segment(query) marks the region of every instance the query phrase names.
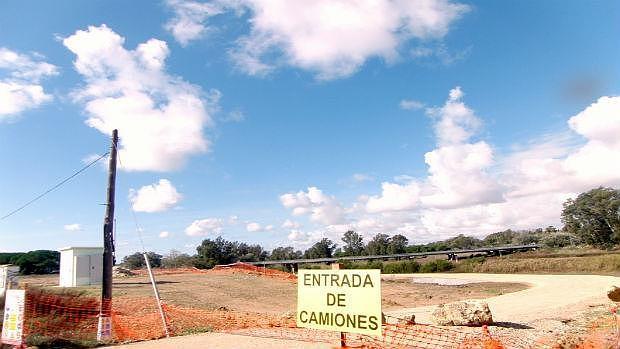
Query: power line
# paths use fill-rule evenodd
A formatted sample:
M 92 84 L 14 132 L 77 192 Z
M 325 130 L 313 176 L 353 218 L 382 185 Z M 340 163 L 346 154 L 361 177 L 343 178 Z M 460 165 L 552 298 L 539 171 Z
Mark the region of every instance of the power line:
M 133 207 L 130 207 L 130 209 L 135 227 L 140 243 L 143 253 L 146 253 L 142 232 L 143 230 L 140 225 L 134 210 L 133 211 Z M 120 151 L 118 151 L 118 145 L 117 148 L 117 157 L 120 167 L 123 168 L 124 166 L 122 162 Z
M 71 175 L 47 190 L 41 194 L 32 199 L 21 206 L 8 213 L 0 218 L 0 221 L 5 219 L 9 217 L 22 210 L 31 204 L 58 188 L 90 167 L 105 157 L 110 153 L 107 152 L 96 159 L 92 161 Z

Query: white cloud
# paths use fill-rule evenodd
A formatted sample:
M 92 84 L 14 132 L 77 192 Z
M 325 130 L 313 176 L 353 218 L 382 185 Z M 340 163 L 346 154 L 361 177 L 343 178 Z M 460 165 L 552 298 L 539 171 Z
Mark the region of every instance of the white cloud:
M 464 105 L 449 105 L 459 104 L 463 94 L 460 89 L 454 89 L 446 105 L 431 112 L 437 119 L 435 129 L 441 147 L 426 154 L 425 159 L 429 167 L 429 177 L 424 180 L 411 179 L 410 186 L 420 185 L 420 192 L 406 196 L 405 185 L 397 186 L 392 184 L 395 194 L 384 190 L 382 196 L 366 198 L 367 213 L 381 212 L 381 215 L 362 216 L 355 221 L 357 229 L 379 229 L 387 227 L 388 231 L 410 231 L 415 237 L 423 233 L 437 240 L 459 233 L 482 235 L 509 228 L 524 229 L 561 224 L 560 217 L 563 202 L 581 192 L 600 186 L 620 186 L 620 162 L 616 161 L 620 156 L 620 96 L 603 96 L 591 105 L 568 120 L 569 131 L 546 135 L 508 153 L 495 162 L 491 146 L 484 142 L 467 143 L 481 124 L 470 109 Z M 391 202 L 397 202 L 398 193 L 413 201 L 418 194 L 421 202 L 405 210 L 412 215 L 402 220 L 391 216 L 399 205 L 386 206 Z M 368 204 L 372 201 L 386 204 L 385 211 Z
M 5 73 L 0 75 L 0 121 L 6 120 L 26 110 L 35 108 L 53 99 L 52 95 L 46 93 L 41 83 L 42 78 L 53 76 L 58 74 L 58 68 L 52 64 L 42 61 L 43 57 L 37 54 L 27 55 L 16 52 L 4 47 L 0 47 L 0 73 Z
M 160 179 L 158 183 L 156 183 L 142 187 L 138 190 L 130 189 L 129 194 L 129 199 L 132 204 L 132 209 L 137 212 L 159 212 L 167 210 L 173 207 L 182 199 L 182 195 L 178 193 L 176 189 L 168 179 Z
M 401 109 L 406 110 L 417 110 L 422 109 L 425 105 L 424 103 L 414 100 L 404 99 L 400 101 L 399 106 Z
M 610 97 L 601 97 L 600 99 L 570 119 L 568 123 L 571 129 L 588 140 L 586 144 L 574 153 L 569 155 L 564 163 L 565 170 L 574 175 L 579 182 L 589 184 L 596 183 L 600 185 L 620 185 L 620 160 L 620 136 L 620 96 Z
M 123 47 L 125 39 L 103 24 L 98 27 L 91 26 L 86 30 L 79 30 L 63 40 L 63 44 L 76 55 L 75 68 L 85 79 L 86 85 L 74 94 L 77 101 L 82 102 L 89 117 L 86 124 L 109 136 L 114 128 L 119 129 L 121 168 L 130 171 L 170 171 L 182 167 L 189 156 L 207 151 L 210 142 L 203 136 L 203 129 L 213 123 L 208 113 L 209 103 L 215 103 L 220 95 L 216 90 L 210 97 L 204 98 L 200 88 L 166 72 L 164 63 L 170 52 L 165 42 L 153 38 L 128 51 Z
M 281 227 L 287 229 L 296 229 L 301 227 L 301 224 L 297 222 L 293 221 L 289 219 L 287 219 L 282 223 Z
M 263 230 L 260 224 L 255 222 L 251 222 L 246 225 L 246 230 L 249 232 L 255 232 Z
M 280 196 L 280 200 L 284 207 L 291 209 L 293 214 L 297 216 L 301 215 L 310 214 L 311 220 L 317 222 L 328 225 L 344 223 L 344 209 L 333 196 L 326 195 L 319 189 L 315 187 L 309 187 L 306 192 L 300 191 L 296 193 L 288 193 Z
M 234 110 L 230 112 L 224 117 L 221 120 L 225 122 L 232 122 L 237 123 L 241 122 L 245 120 L 245 115 L 242 111 L 238 110 Z
M 294 229 L 289 233 L 288 239 L 299 246 L 307 246 L 325 236 L 336 239 L 345 231 L 352 228 L 367 237 L 378 232 L 403 234 L 416 242 L 436 241 L 461 233 L 480 236 L 506 229 L 528 229 L 561 224 L 560 217 L 563 202 L 581 192 L 600 186 L 620 187 L 620 142 L 620 96 L 604 96 L 570 118 L 565 131 L 544 135 L 496 156 L 490 143 L 473 139 L 483 124 L 473 110 L 463 103 L 463 92 L 459 87 L 452 90 L 445 105 L 427 110 L 434 122 L 434 129 L 438 144 L 437 148 L 424 154 L 429 173 L 426 177 L 396 176 L 393 182 L 382 182 L 380 195 L 362 195 L 351 206 L 344 210 L 337 221 L 328 222 L 313 218 L 313 222 L 324 224 L 315 231 L 305 232 Z M 290 193 L 280 196 L 281 203 L 297 215 L 312 214 L 327 201 L 340 205 L 334 197 L 326 195 L 316 188 L 308 188 L 307 192 Z M 286 224 L 286 228 L 294 228 L 291 223 Z
M 78 231 L 82 230 L 82 228 L 80 224 L 76 223 L 72 224 L 70 224 L 64 225 L 64 230 L 69 231 Z
M 419 46 L 414 48 L 410 51 L 411 57 L 420 62 L 429 63 L 433 63 L 438 62 L 446 66 L 448 66 L 467 57 L 471 51 L 471 47 L 461 50 L 452 52 L 447 48 L 445 44 L 441 43 L 432 47 L 426 46 Z
M 167 231 L 163 231 L 159 233 L 159 237 L 162 238 L 168 238 L 170 235 L 171 234 Z
M 447 34 L 452 24 L 469 10 L 469 6 L 444 0 L 415 0 L 344 1 L 322 0 L 313 1 L 295 0 L 217 0 L 205 3 L 197 3 L 193 1 L 168 1 L 176 15 L 166 26 L 182 44 L 201 36 L 209 27 L 206 22 L 209 17 L 227 11 L 233 11 L 243 18 L 249 17 L 250 33 L 236 39 L 236 45 L 231 51 L 231 56 L 242 71 L 252 75 L 263 75 L 284 64 L 314 72 L 319 79 L 330 79 L 348 76 L 357 71 L 367 60 L 375 57 L 393 61 L 399 54 L 399 48 L 412 39 L 425 40 L 442 38 Z
M 187 45 L 190 41 L 198 39 L 204 36 L 207 31 L 207 27 L 203 24 L 209 17 L 222 13 L 222 8 L 216 2 L 208 3 L 204 3 L 196 1 L 186 0 L 167 0 L 166 5 L 172 9 L 174 13 L 174 17 L 165 24 L 165 29 L 171 32 L 175 39 L 183 46 Z
M 427 108 L 427 114 L 436 119 L 434 127 L 437 139 L 440 146 L 446 145 L 459 144 L 466 142 L 481 126 L 481 122 L 470 108 L 463 103 L 462 98 L 464 94 L 459 86 L 450 91 L 449 97 L 444 106 L 436 108 Z
M 366 203 L 366 209 L 369 213 L 373 213 L 389 211 L 409 210 L 414 208 L 418 205 L 420 188 L 417 182 L 411 181 L 410 183 L 401 185 L 396 183 L 384 182 L 382 184 L 382 191 L 381 196 L 371 196 Z
M 462 100 L 464 94 L 459 86 L 450 91 L 448 99 L 442 107 L 428 108 L 426 113 L 434 119 L 434 128 L 439 147 L 425 154 L 425 161 L 428 166 L 429 176 L 424 180 L 412 179 L 402 184 L 386 182 L 382 183 L 382 192 L 380 196 L 371 196 L 366 203 L 367 212 L 373 213 L 408 210 L 418 207 L 453 208 L 483 203 L 499 202 L 503 200 L 503 187 L 491 176 L 487 172 L 494 164 L 493 150 L 485 141 L 469 143 L 470 139 L 481 126 L 481 122 L 470 108 L 466 106 Z
M 228 223 L 229 225 L 233 225 L 237 224 L 238 220 L 239 220 L 238 216 L 234 215 L 230 215 L 228 219 Z
M 481 141 L 473 144 L 462 144 L 445 146 L 434 150 L 425 154 L 425 161 L 429 167 L 429 176 L 427 180 L 427 193 L 421 197 L 421 201 L 428 207 L 438 207 L 451 208 L 483 203 L 499 202 L 503 200 L 502 195 L 503 188 L 497 182 L 487 171 L 493 164 L 493 152 L 490 146 L 485 142 Z
M 352 176 L 353 181 L 356 182 L 361 183 L 359 182 L 373 181 L 374 179 L 375 178 L 371 175 L 362 173 L 356 173 L 352 175 Z
M 269 232 L 267 231 L 272 231 L 274 228 L 274 226 L 272 225 L 267 225 L 264 227 L 264 231 Z
M 211 234 L 221 234 L 223 227 L 224 223 L 221 219 L 215 218 L 205 218 L 207 219 L 197 220 L 193 221 L 185 230 L 186 235 L 191 236 L 203 236 Z

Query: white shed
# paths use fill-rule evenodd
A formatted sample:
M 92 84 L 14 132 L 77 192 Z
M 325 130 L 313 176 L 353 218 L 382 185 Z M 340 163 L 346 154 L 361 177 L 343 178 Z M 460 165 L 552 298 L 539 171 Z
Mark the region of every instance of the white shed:
M 102 282 L 102 277 L 103 247 L 67 247 L 60 250 L 60 275 L 59 286 L 64 287 L 71 287 L 98 284 Z
M 9 289 L 17 287 L 17 276 L 19 272 L 19 267 L 12 265 L 0 265 L 0 299 L 4 296 L 6 290 Z

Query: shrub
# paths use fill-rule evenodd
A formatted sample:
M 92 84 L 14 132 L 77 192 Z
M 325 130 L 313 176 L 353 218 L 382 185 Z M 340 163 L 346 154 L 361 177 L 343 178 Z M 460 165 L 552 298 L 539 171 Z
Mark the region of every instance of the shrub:
M 398 261 L 400 262 L 388 263 L 384 264 L 382 271 L 383 273 L 388 274 L 411 273 L 415 273 L 419 271 L 420 266 L 418 262 L 414 261 Z
M 436 260 L 430 261 L 424 264 L 420 267 L 420 272 L 425 273 L 442 272 L 450 270 L 454 268 L 454 265 L 450 262 L 446 260 L 438 259 Z
M 577 237 L 576 237 L 571 234 L 561 233 L 557 233 L 544 237 L 541 242 L 545 247 L 554 248 L 561 248 L 573 245 L 578 241 Z

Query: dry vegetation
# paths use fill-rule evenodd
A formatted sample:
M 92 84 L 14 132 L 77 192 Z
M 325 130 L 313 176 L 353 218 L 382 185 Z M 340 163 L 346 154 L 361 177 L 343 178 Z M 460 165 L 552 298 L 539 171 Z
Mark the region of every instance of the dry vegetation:
M 567 273 L 616 275 L 620 274 L 620 251 L 604 251 L 593 249 L 575 249 L 571 250 L 542 250 L 515 254 L 502 257 L 464 259 L 456 264 L 453 271 L 458 272 L 499 273 L 554 273 L 558 274 Z

